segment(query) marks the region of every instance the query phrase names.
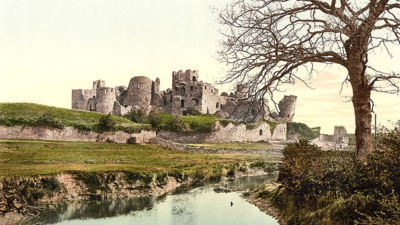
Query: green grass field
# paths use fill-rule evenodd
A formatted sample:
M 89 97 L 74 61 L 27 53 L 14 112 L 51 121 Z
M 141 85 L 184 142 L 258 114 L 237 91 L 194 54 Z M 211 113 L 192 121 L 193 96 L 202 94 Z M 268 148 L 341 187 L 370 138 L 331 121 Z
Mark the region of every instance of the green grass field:
M 136 144 L 132 145 L 126 144 L 104 143 L 76 142 L 43 141 L 23 140 L 0 140 L 0 176 L 7 176 L 19 175 L 28 176 L 55 174 L 70 171 L 87 171 L 96 172 L 119 171 L 129 171 L 145 173 L 149 173 L 161 171 L 194 171 L 203 169 L 208 170 L 213 166 L 247 162 L 248 163 L 259 161 L 270 162 L 280 162 L 282 155 L 233 155 L 211 154 L 196 154 L 183 152 L 164 148 L 150 144 L 142 145 Z

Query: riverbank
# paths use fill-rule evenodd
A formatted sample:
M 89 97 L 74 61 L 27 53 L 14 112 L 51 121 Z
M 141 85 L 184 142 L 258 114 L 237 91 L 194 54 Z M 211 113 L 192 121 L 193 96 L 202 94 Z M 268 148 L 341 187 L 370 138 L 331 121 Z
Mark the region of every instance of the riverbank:
M 273 189 L 277 189 L 278 185 L 275 183 L 271 184 L 265 184 L 261 185 L 254 189 L 249 192 L 245 192 L 244 196 L 248 201 L 250 203 L 254 205 L 258 208 L 263 212 L 275 219 L 277 220 L 280 225 L 286 225 L 287 223 L 282 215 L 277 208 L 275 208 L 269 199 L 263 198 L 259 195 L 260 188 L 261 189 L 266 189 L 264 188 Z
M 153 174 L 151 178 L 145 174 L 133 174 L 124 172 L 94 173 L 79 173 L 75 172 L 74 174 L 59 174 L 55 176 L 47 176 L 16 178 L 3 178 L 3 183 L 0 183 L 0 201 L 3 210 L 8 209 L 8 213 L 0 213 L 0 225 L 24 224 L 37 218 L 46 205 L 53 205 L 63 203 L 80 202 L 90 200 L 110 199 L 139 197 L 160 196 L 170 192 L 183 185 L 189 185 L 211 181 L 214 177 L 207 177 L 187 175 L 185 179 L 184 174 L 172 174 L 171 176 L 157 177 Z M 237 173 L 235 177 L 252 176 L 258 176 L 268 174 L 259 168 L 257 169 L 248 169 L 247 173 L 241 172 Z M 222 181 L 225 178 L 232 178 L 225 173 L 224 176 L 218 179 Z
M 393 131 L 380 134 L 377 144 L 378 149 L 369 154 L 364 161 L 354 160 L 354 153 L 341 151 L 324 151 L 304 140 L 294 143 L 289 143 L 283 151 L 284 158 L 279 170 L 279 186 L 274 187 L 262 186 L 256 188 L 253 192 L 257 198 L 267 199 L 269 204 L 274 206 L 289 224 L 324 224 L 328 225 L 337 224 L 399 224 L 400 218 L 400 185 L 399 180 L 400 156 L 399 147 L 400 141 L 399 128 Z
M 130 144 L 45 141 L 19 140 L 0 140 L 0 157 L 2 166 L 0 170 L 1 177 L 0 188 L 0 209 L 4 212 L 18 212 L 27 215 L 35 216 L 35 207 L 41 204 L 63 202 L 78 201 L 90 199 L 113 198 L 161 195 L 183 184 L 190 184 L 210 180 L 218 180 L 222 177 L 233 177 L 237 175 L 261 174 L 276 171 L 281 155 L 217 154 L 206 153 L 206 154 L 189 153 L 161 147 L 151 144 Z

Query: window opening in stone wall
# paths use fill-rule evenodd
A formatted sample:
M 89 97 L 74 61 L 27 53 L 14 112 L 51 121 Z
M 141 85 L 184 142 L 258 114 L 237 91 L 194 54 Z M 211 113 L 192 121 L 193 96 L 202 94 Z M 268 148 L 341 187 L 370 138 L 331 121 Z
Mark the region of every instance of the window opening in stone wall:
M 207 86 L 205 86 L 205 89 L 207 89 Z
M 93 96 L 94 99 L 96 96 Z
M 181 107 L 184 107 L 184 100 L 181 100 Z
M 219 102 L 216 103 L 216 108 L 219 108 Z
M 191 91 L 195 90 L 194 89 L 193 85 L 192 87 L 191 85 Z
M 196 105 L 200 104 L 199 103 L 199 100 L 197 99 L 195 99 Z
M 193 81 L 195 82 L 196 81 L 196 77 L 194 75 L 193 77 Z
M 182 88 L 181 91 L 181 95 L 184 96 L 185 94 L 185 88 Z
M 90 105 L 90 111 L 92 111 L 92 105 Z
M 186 116 L 187 114 L 186 110 L 183 110 L 183 115 Z
M 207 106 L 207 114 L 209 114 L 209 108 Z
M 259 135 L 263 135 L 263 130 L 261 128 L 259 131 Z
M 140 84 L 137 84 L 137 89 L 141 88 L 140 87 Z

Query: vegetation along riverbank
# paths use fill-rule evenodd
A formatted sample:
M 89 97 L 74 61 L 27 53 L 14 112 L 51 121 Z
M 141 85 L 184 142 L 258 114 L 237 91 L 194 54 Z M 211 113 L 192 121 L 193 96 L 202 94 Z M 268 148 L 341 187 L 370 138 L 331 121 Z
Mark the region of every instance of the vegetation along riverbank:
M 160 195 L 181 185 L 207 180 L 218 180 L 225 176 L 232 177 L 238 174 L 249 174 L 258 171 L 275 171 L 282 155 L 197 154 L 189 153 L 169 149 L 150 144 L 128 144 L 50 141 L 15 140 L 0 140 L 1 175 L 0 190 L 0 207 L 4 216 L 7 211 L 27 215 L 35 215 L 41 211 L 37 208 L 43 203 L 51 203 L 100 198 L 110 198 L 130 196 Z
M 309 144 L 305 139 L 295 143 L 289 143 L 283 151 L 284 159 L 279 170 L 278 185 L 262 185 L 255 189 L 249 194 L 268 201 L 272 206 L 276 208 L 288 224 L 398 224 L 400 220 L 400 132 L 398 123 L 395 130 L 381 129 L 378 134 L 376 150 L 367 156 L 366 161 L 354 160 L 354 152 L 324 151 L 314 145 Z

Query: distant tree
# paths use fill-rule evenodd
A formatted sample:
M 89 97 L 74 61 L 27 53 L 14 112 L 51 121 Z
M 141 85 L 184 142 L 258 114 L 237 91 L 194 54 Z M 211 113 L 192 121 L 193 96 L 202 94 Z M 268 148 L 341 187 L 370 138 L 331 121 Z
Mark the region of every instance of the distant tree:
M 348 74 L 343 82 L 350 82 L 353 91 L 352 102 L 354 107 L 356 127 L 356 157 L 363 160 L 367 153 L 372 151 L 371 126 L 371 91 L 394 93 L 399 91 L 396 81 L 400 76 L 389 71 L 378 71 L 368 60 L 368 54 L 377 49 L 383 49 L 390 55 L 390 44 L 398 45 L 400 40 L 400 14 L 400 1 L 378 0 L 324 0 L 237 0 L 219 12 L 219 20 L 227 29 L 222 31 L 224 38 L 220 52 L 220 61 L 227 63 L 230 69 L 227 75 L 221 83 L 235 82 L 245 84 L 249 87 L 248 95 L 255 99 L 262 99 L 266 95 L 271 95 L 278 90 L 280 85 L 288 83 L 293 84 L 297 80 L 308 85 L 306 80 L 300 77 L 297 73 L 304 66 L 309 72 L 309 77 L 315 71 L 314 67 L 316 63 L 340 65 L 347 69 Z

